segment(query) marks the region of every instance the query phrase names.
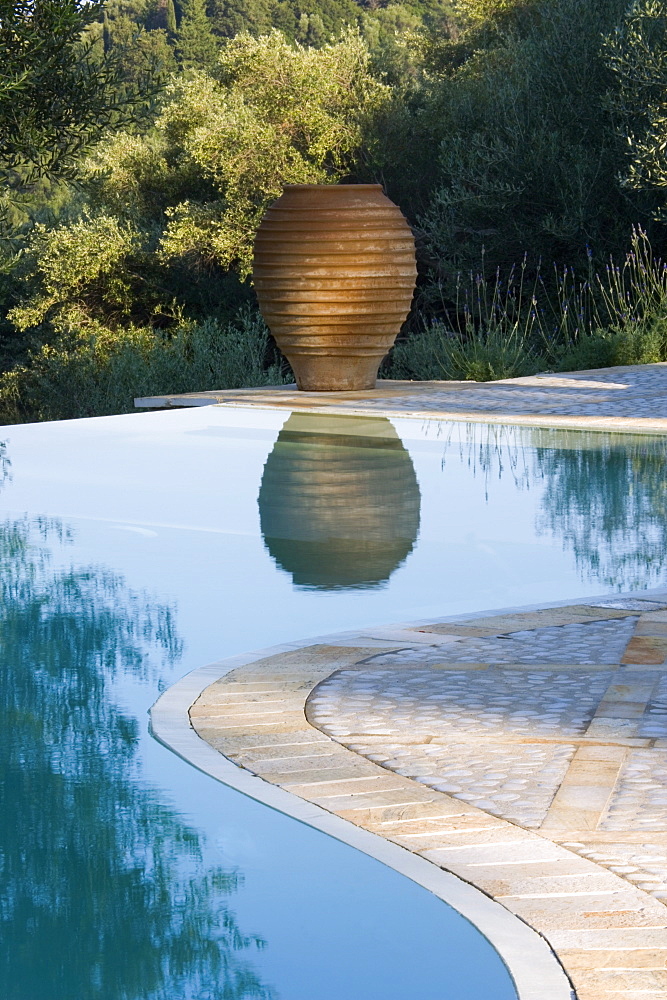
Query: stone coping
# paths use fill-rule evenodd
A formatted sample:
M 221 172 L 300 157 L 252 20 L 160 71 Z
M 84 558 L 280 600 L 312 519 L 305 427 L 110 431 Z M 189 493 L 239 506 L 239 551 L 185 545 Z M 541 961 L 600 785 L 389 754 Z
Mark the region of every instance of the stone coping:
M 658 689 L 667 674 L 667 592 L 646 592 L 375 627 L 286 644 L 242 655 L 199 669 L 163 694 L 152 710 L 152 730 L 160 741 L 226 784 L 353 845 L 421 883 L 473 922 L 501 954 L 515 982 L 520 1000 L 649 1000 L 667 995 L 667 914 L 661 885 L 667 879 L 667 857 L 649 855 L 667 848 L 667 806 L 656 809 L 650 803 L 667 785 L 662 769 L 667 743 L 655 729 L 667 724 Z M 519 750 L 538 754 L 538 770 L 521 787 L 520 796 L 479 791 L 474 766 L 460 792 L 438 789 L 438 767 L 420 775 L 409 755 L 442 748 L 446 765 L 454 753 L 481 765 L 482 783 L 493 776 L 493 753 Z M 544 717 L 533 711 L 534 728 L 494 720 L 485 734 L 473 727 L 491 718 L 483 704 L 465 704 L 455 690 L 469 690 L 480 701 L 480 678 L 518 679 L 522 705 L 534 684 L 549 692 L 557 678 L 566 694 L 554 724 L 552 706 Z M 437 688 L 446 705 L 452 681 L 459 715 L 420 722 L 389 706 L 383 720 L 345 695 L 336 703 L 336 686 L 362 684 L 364 698 L 383 697 L 398 682 L 424 681 Z M 531 780 L 544 799 L 543 816 L 514 814 L 517 798 L 530 798 Z M 568 691 L 581 702 L 581 684 L 592 700 L 584 721 L 567 719 Z M 649 801 L 639 801 L 632 786 L 632 756 L 638 754 L 650 770 L 637 779 Z M 556 770 L 548 762 L 540 772 L 544 746 L 566 756 Z M 499 649 L 486 662 L 470 658 L 480 642 Z M 554 663 L 559 634 L 569 649 L 569 663 Z M 617 808 L 624 795 L 640 818 L 624 823 L 629 811 Z M 345 713 L 352 714 L 355 732 L 345 728 Z
M 415 882 L 452 907 L 484 935 L 499 954 L 510 974 L 520 1000 L 574 1000 L 575 996 L 570 982 L 548 943 L 535 931 L 502 906 L 472 885 L 415 853 L 322 807 L 256 775 L 222 754 L 200 736 L 191 723 L 189 709 L 207 687 L 232 671 L 276 655 L 289 654 L 311 645 L 312 639 L 302 643 L 284 644 L 208 665 L 192 672 L 165 692 L 152 707 L 150 715 L 151 732 L 161 743 L 204 773 L 250 797 L 357 849 Z
M 374 391 L 350 392 L 301 392 L 293 385 L 137 397 L 135 407 L 160 408 L 218 405 L 278 409 L 294 411 L 480 422 L 546 427 L 641 433 L 667 434 L 667 362 L 554 374 L 548 373 L 527 377 L 480 383 L 469 381 L 428 381 L 420 382 L 379 380 Z

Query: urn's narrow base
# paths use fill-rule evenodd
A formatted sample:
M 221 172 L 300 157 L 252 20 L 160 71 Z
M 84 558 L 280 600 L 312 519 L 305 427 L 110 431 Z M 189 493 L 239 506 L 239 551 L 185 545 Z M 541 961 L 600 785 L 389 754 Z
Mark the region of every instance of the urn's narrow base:
M 293 370 L 298 389 L 305 391 L 327 392 L 336 391 L 362 391 L 375 389 L 379 365 L 383 356 L 363 357 L 335 357 L 299 355 L 291 357 L 287 355 Z

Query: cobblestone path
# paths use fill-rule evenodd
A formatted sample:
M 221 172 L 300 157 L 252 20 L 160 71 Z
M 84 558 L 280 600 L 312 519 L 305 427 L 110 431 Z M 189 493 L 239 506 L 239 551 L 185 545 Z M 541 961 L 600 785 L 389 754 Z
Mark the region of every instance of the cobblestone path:
M 506 616 L 434 625 L 440 635 L 457 640 L 448 645 L 398 649 L 369 658 L 362 669 L 339 670 L 318 686 L 308 701 L 310 723 L 348 748 L 387 769 L 529 829 L 545 832 L 576 852 L 603 865 L 661 899 L 667 900 L 667 677 L 663 663 L 667 652 L 667 609 L 658 602 L 639 601 L 531 612 L 512 620 Z
M 390 841 L 475 886 L 540 933 L 554 950 L 581 1000 L 665 1000 L 667 990 L 667 593 L 650 599 L 614 600 L 372 629 L 291 644 L 275 654 L 252 656 L 207 687 L 190 709 L 191 723 L 201 738 L 241 768 L 315 806 Z

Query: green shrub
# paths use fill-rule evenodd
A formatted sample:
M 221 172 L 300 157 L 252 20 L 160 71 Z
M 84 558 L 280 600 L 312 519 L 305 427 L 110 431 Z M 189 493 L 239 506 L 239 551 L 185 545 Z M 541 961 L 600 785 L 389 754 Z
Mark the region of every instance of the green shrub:
M 442 323 L 435 323 L 423 331 L 396 345 L 388 362 L 387 377 L 394 379 L 437 380 L 462 380 L 485 381 L 518 377 L 535 373 L 547 367 L 546 358 L 531 347 L 526 337 L 516 330 L 508 335 L 501 328 L 466 335 L 449 330 Z
M 635 200 L 639 193 L 649 196 L 655 217 L 663 222 L 667 221 L 667 206 L 665 202 L 665 191 L 667 184 L 667 118 L 665 114 L 665 89 L 667 85 L 667 0 L 634 0 L 628 7 L 621 21 L 605 40 L 605 54 L 616 84 L 612 97 L 612 104 L 619 132 L 625 141 L 628 157 L 622 176 L 622 183 L 627 193 Z
M 279 362 L 272 362 L 268 331 L 257 314 L 245 311 L 224 327 L 212 319 L 199 324 L 183 324 L 171 333 L 135 327 L 113 331 L 94 325 L 64 333 L 56 344 L 44 346 L 30 357 L 28 363 L 0 376 L 0 422 L 11 423 L 35 420 L 49 420 L 132 412 L 134 397 L 151 395 L 282 383 L 285 379 Z
M 572 371 L 631 365 L 647 364 L 667 361 L 667 316 L 643 323 L 630 324 L 623 329 L 596 329 L 582 333 L 573 344 L 550 353 L 542 352 L 526 337 L 515 331 L 508 334 L 499 329 L 466 336 L 448 329 L 438 322 L 396 345 L 386 365 L 384 375 L 391 379 L 426 380 L 471 380 L 480 382 L 519 377 L 547 370 Z
M 102 314 L 121 316 L 128 312 L 131 303 L 132 281 L 126 262 L 140 249 L 140 237 L 134 228 L 104 214 L 93 217 L 86 215 L 77 221 L 50 229 L 41 223 L 35 226 L 23 257 L 25 277 L 30 280 L 36 293 L 7 314 L 20 332 L 40 325 L 48 314 L 53 317 L 66 312 L 68 304 L 77 301 Z
M 572 347 L 561 354 L 557 361 L 556 370 L 563 371 L 585 370 L 598 368 L 663 362 L 667 360 L 667 325 L 664 320 L 654 319 L 652 322 L 637 324 L 621 329 L 611 330 L 599 329 L 582 335 Z
M 621 193 L 618 177 L 626 167 L 628 148 L 616 129 L 608 95 L 618 84 L 606 61 L 603 39 L 622 15 L 626 0 L 537 0 L 531 3 L 475 3 L 482 13 L 491 6 L 506 14 L 502 23 L 476 30 L 461 64 L 441 73 L 429 86 L 418 123 L 428 122 L 436 144 L 435 161 L 429 165 L 429 202 L 417 219 L 426 274 L 421 295 L 428 305 L 437 301 L 443 283 L 451 295 L 458 270 L 477 266 L 483 247 L 486 251 L 487 278 L 499 266 L 505 272 L 526 253 L 532 271 L 543 261 L 545 279 L 551 278 L 551 263 L 567 261 L 585 274 L 587 244 L 597 262 L 620 252 L 632 223 L 643 220 L 636 205 Z M 441 41 L 443 60 L 451 42 Z
M 256 229 L 267 206 L 281 194 L 284 183 L 332 183 L 350 176 L 364 143 L 365 124 L 388 103 L 392 90 L 372 74 L 369 48 L 353 30 L 317 49 L 290 43 L 279 31 L 260 39 L 242 33 L 224 43 L 213 76 L 200 71 L 173 77 L 152 130 L 118 132 L 91 154 L 80 170 L 81 191 L 59 218 L 23 230 L 14 257 L 12 298 L 0 291 L 0 311 L 26 341 L 57 343 L 63 328 L 80 325 L 113 329 L 149 326 L 173 329 L 181 315 L 199 323 L 209 319 L 224 322 L 253 297 L 249 278 Z
M 160 249 L 165 260 L 190 256 L 237 268 L 244 277 L 252 271 L 252 248 L 257 227 L 268 205 L 281 195 L 284 183 L 333 183 L 350 175 L 363 145 L 365 124 L 390 100 L 391 89 L 371 75 L 369 50 L 358 33 L 350 29 L 337 41 L 316 49 L 290 43 L 278 30 L 258 40 L 243 32 L 227 43 L 221 51 L 215 79 L 201 74 L 185 79 L 175 79 L 169 91 L 170 98 L 157 124 L 171 149 L 190 161 L 213 186 L 213 197 L 205 202 L 187 199 L 165 210 L 169 220 Z

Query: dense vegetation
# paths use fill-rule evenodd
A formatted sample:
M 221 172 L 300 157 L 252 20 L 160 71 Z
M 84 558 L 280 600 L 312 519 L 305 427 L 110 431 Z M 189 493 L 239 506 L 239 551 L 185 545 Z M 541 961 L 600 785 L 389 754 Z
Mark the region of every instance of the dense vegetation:
M 389 377 L 485 379 L 539 371 L 667 359 L 667 271 L 660 260 L 667 247 L 667 0 L 438 0 L 376 3 L 347 0 L 121 0 L 89 5 L 76 0 L 0 1 L 0 420 L 12 421 L 129 411 L 133 395 L 277 382 L 290 374 L 258 317 L 249 273 L 253 235 L 263 212 L 286 182 L 380 181 L 406 214 L 417 236 L 420 276 L 412 314 L 384 370 Z

